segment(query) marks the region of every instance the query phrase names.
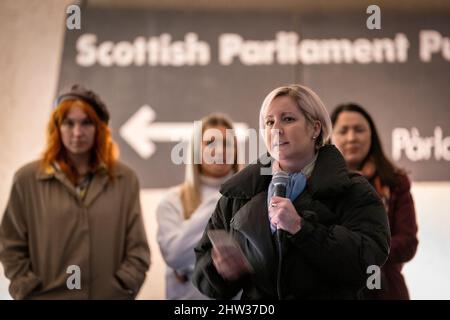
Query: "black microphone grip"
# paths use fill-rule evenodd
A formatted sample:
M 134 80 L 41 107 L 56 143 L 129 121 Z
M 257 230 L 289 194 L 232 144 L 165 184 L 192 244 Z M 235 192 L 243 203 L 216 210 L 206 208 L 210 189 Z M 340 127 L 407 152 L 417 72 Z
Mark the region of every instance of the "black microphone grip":
M 274 191 L 273 196 L 281 197 L 285 198 L 286 196 L 286 186 L 283 184 L 276 184 L 274 188 Z M 282 240 L 284 237 L 284 231 L 281 229 L 277 228 L 277 236 L 279 240 Z
M 281 301 L 283 298 L 281 283 L 282 264 L 283 254 L 283 245 L 285 234 L 284 230 L 281 229 L 277 227 L 276 234 L 276 239 L 278 250 L 278 256 L 279 262 L 278 260 L 277 281 L 277 291 L 278 297 Z M 286 185 L 282 183 L 276 183 L 274 187 L 274 188 L 273 196 L 276 196 L 285 198 L 286 196 Z

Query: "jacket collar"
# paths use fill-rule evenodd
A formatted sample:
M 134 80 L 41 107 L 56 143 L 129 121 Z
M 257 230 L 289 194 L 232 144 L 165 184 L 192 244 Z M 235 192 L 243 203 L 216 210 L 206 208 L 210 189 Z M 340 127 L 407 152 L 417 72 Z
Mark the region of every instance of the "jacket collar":
M 325 145 L 319 149 L 316 162 L 310 178 L 307 183 L 307 187 L 312 196 L 323 197 L 330 195 L 334 196 L 344 191 L 350 184 L 350 180 L 348 176 L 348 172 L 345 161 L 341 154 L 334 145 Z M 261 175 L 261 168 L 270 167 L 271 163 L 263 164 L 259 161 L 255 164 L 251 164 L 240 172 L 235 175 L 222 185 L 220 192 L 225 196 L 233 198 L 249 199 L 262 191 L 266 191 L 272 178 L 272 175 Z
M 107 184 L 110 179 L 109 178 L 106 166 L 101 164 L 95 171 L 86 196 L 82 202 L 86 207 L 90 206 L 103 190 Z M 68 191 L 71 194 L 78 199 L 81 200 L 81 199 L 77 192 L 75 187 L 61 170 L 58 170 L 58 166 L 51 165 L 37 171 L 36 176 L 37 179 L 42 181 L 54 179 L 58 180 Z M 117 165 L 114 169 L 114 174 L 116 178 L 121 177 L 124 173 L 123 169 Z
M 349 187 L 351 183 L 348 170 L 344 158 L 334 145 L 324 145 L 319 151 L 315 167 L 308 182 L 311 195 L 320 198 L 326 197 L 330 195 L 334 196 L 343 192 Z
M 60 174 L 64 175 L 58 168 L 60 167 L 55 163 L 56 164 L 46 166 L 45 168 L 39 168 L 39 169 L 36 174 L 36 178 L 39 180 L 44 180 L 51 179 L 59 175 Z M 94 172 L 94 175 L 100 174 L 101 175 L 107 175 L 107 169 L 106 165 L 102 163 L 99 166 Z M 117 177 L 123 176 L 124 172 L 121 166 L 116 165 L 114 168 L 114 176 Z
M 246 199 L 250 199 L 255 195 L 263 191 L 267 190 L 269 184 L 272 178 L 272 175 L 261 175 L 261 168 L 269 168 L 271 163 L 266 164 L 262 164 L 260 158 L 256 164 L 251 164 L 236 174 L 228 180 L 222 185 L 220 189 L 220 193 L 228 197 Z

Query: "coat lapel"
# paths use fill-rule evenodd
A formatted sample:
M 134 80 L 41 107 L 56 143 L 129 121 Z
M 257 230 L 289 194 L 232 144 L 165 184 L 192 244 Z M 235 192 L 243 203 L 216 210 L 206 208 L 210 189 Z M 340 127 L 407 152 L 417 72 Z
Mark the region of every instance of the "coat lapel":
M 107 171 L 105 166 L 101 166 L 96 170 L 91 182 L 86 195 L 82 203 L 87 207 L 88 207 L 95 201 L 105 188 L 109 182 L 110 178 Z M 82 201 L 74 186 L 62 171 L 58 170 L 51 166 L 50 166 L 43 171 L 39 170 L 36 176 L 40 180 L 46 180 L 54 178 L 64 185 L 70 194 L 74 196 L 77 200 Z M 123 174 L 123 173 L 118 166 L 114 172 L 115 178 L 120 178 Z
M 84 200 L 85 207 L 89 207 L 102 192 L 108 183 L 109 179 L 108 175 L 106 173 L 102 172 L 103 173 L 95 174 L 91 182 Z
M 63 172 L 59 171 L 55 171 L 54 174 L 55 179 L 56 179 L 65 186 L 71 195 L 78 199 L 79 197 L 77 193 L 75 188 L 69 179 L 65 176 Z
M 292 202 L 297 212 L 303 217 L 305 211 L 310 211 L 308 212 L 314 213 L 314 219 L 321 223 L 326 225 L 336 223 L 338 216 L 334 211 L 330 210 L 329 205 L 319 200 L 315 199 L 312 195 L 311 188 L 307 187 L 303 193 L 297 198 Z
M 262 261 L 274 261 L 274 253 L 272 241 L 272 235 L 269 224 L 267 201 L 267 191 L 259 193 L 255 196 L 241 208 L 239 210 L 234 216 L 231 221 L 231 227 L 243 234 L 245 238 L 249 241 L 258 254 Z

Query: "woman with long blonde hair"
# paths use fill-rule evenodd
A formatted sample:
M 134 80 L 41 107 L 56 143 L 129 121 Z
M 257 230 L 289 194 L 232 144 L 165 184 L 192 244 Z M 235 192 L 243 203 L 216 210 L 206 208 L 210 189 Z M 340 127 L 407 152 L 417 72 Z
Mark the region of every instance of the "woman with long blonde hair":
M 195 133 L 190 141 L 188 160 L 186 166 L 185 181 L 180 185 L 170 189 L 162 200 L 157 209 L 158 232 L 157 239 L 163 257 L 167 265 L 166 276 L 166 299 L 206 299 L 192 284 L 190 280 L 195 261 L 194 247 L 200 239 L 211 215 L 220 196 L 219 189 L 220 185 L 238 171 L 236 139 L 234 135 L 227 134 L 227 130 L 233 130 L 232 122 L 225 115 L 213 114 L 202 119 L 201 142 L 195 142 Z

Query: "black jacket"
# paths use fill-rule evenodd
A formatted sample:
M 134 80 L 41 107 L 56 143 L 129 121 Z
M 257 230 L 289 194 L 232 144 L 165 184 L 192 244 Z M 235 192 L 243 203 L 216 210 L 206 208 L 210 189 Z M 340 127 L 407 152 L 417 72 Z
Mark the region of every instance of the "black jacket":
M 371 265 L 382 266 L 387 259 L 389 251 L 390 236 L 387 214 L 375 191 L 363 176 L 348 171 L 344 159 L 334 146 L 328 145 L 320 149 L 312 175 L 308 180 L 306 190 L 292 203 L 302 218 L 301 230 L 293 235 L 288 234 L 283 243 L 282 277 L 281 286 L 284 299 L 347 299 L 357 298 L 361 288 L 365 287 L 367 279 L 373 272 L 368 273 L 367 268 Z M 193 284 L 203 293 L 211 297 L 221 299 L 231 298 L 243 289 L 242 299 L 277 299 L 277 266 L 278 260 L 276 244 L 270 230 L 267 203 L 267 190 L 272 176 L 259 174 L 262 165 L 258 163 L 249 166 L 228 180 L 221 188 L 222 195 L 202 237 L 196 248 L 196 265 L 193 277 Z M 234 282 L 227 282 L 217 272 L 211 260 L 211 244 L 206 233 L 209 229 L 224 229 L 232 234 L 239 244 L 255 271 L 252 275 L 245 276 Z

